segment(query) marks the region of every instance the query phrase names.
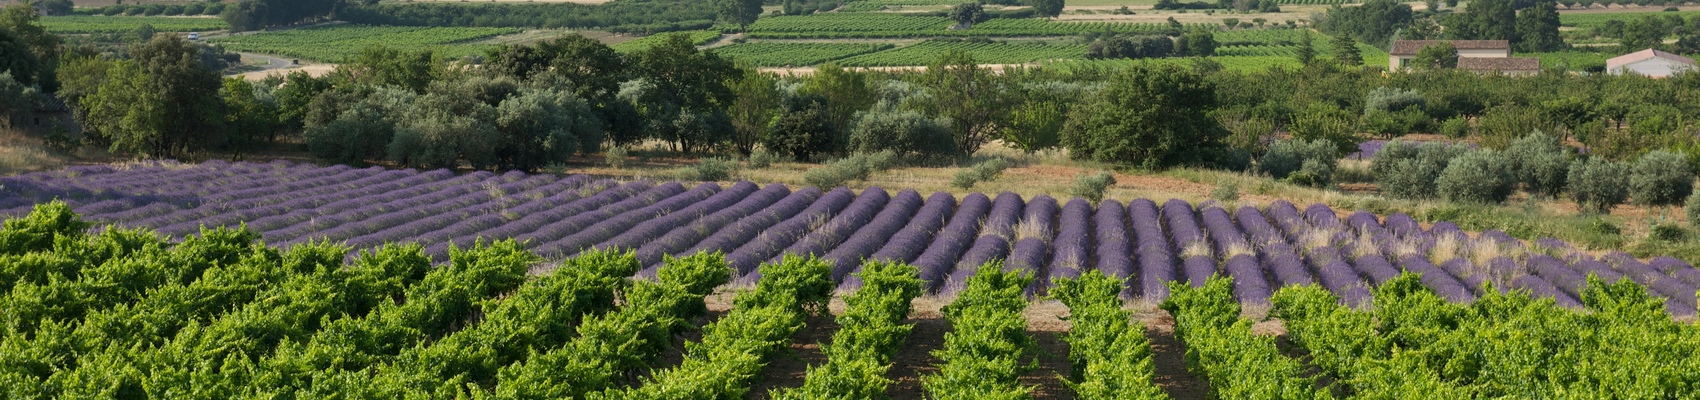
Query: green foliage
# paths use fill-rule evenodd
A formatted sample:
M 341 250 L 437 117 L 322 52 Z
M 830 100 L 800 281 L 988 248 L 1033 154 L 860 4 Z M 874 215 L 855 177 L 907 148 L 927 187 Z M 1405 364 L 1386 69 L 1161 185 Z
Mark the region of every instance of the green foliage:
M 1395 112 L 1414 107 L 1420 109 L 1426 105 L 1426 99 L 1414 90 L 1404 89 L 1397 89 L 1381 86 L 1370 92 L 1366 95 L 1364 106 L 1366 113 L 1372 111 L 1384 111 Z
M 1213 199 L 1224 202 L 1230 202 L 1239 200 L 1239 190 L 1238 185 L 1232 182 L 1219 182 L 1212 190 L 1209 195 Z
M 809 185 L 824 189 L 828 189 L 843 185 L 848 182 L 856 180 L 866 180 L 874 173 L 884 171 L 894 167 L 898 157 L 896 153 L 888 150 L 876 153 L 859 153 L 827 163 L 804 172 L 804 181 Z
M 1239 317 L 1240 306 L 1231 293 L 1232 282 L 1230 278 L 1218 276 L 1210 278 L 1201 288 L 1175 282 L 1169 282 L 1171 294 L 1160 306 L 1174 316 L 1176 334 L 1186 346 L 1188 370 L 1209 381 L 1212 396 L 1218 398 L 1253 398 L 1320 399 L 1331 398 L 1328 391 L 1316 388 L 1314 378 L 1309 378 L 1302 363 L 1282 354 L 1271 337 L 1252 334 L 1250 321 Z
M 716 4 L 721 22 L 722 21 L 738 25 L 740 30 L 745 29 L 748 25 L 756 20 L 762 14 L 762 4 L 761 0 L 717 0 Z
M 1504 202 L 1517 188 L 1517 174 L 1508 167 L 1505 157 L 1490 149 L 1483 149 L 1469 152 L 1454 158 L 1438 177 L 1435 183 L 1439 196 L 1448 201 L 1464 203 L 1479 203 L 1494 204 Z
M 1684 213 L 1691 228 L 1700 228 L 1700 190 L 1697 190 L 1688 197 L 1684 207 Z
M 1066 383 L 1083 399 L 1168 399 L 1167 394 L 1153 382 L 1152 352 L 1144 335 L 1144 327 L 1132 318 L 1132 312 L 1122 309 L 1120 295 L 1122 283 L 1096 270 L 1084 274 L 1080 278 L 1058 280 L 1051 292 L 1052 296 L 1062 301 L 1070 310 L 1071 329 L 1066 338 L 1070 348 L 1069 357 L 1072 375 Z
M 1116 182 L 1113 174 L 1108 171 L 1099 171 L 1095 173 L 1082 175 L 1076 178 L 1074 183 L 1070 188 L 1070 195 L 1086 199 L 1093 203 L 1097 203 L 1101 201 L 1109 188 L 1113 186 Z
M 206 150 L 225 135 L 225 123 L 218 91 L 223 86 L 220 76 L 199 62 L 201 46 L 178 37 L 162 35 L 131 50 L 132 59 L 113 62 L 104 77 L 94 78 L 95 84 L 86 87 L 93 90 L 79 100 L 86 116 L 81 121 L 88 130 L 100 134 L 114 151 L 132 152 L 144 157 L 163 158 L 178 158 Z
M 950 130 L 959 154 L 972 155 L 982 146 L 998 136 L 999 132 L 994 127 L 1005 118 L 1013 100 L 1007 97 L 1002 83 L 987 69 L 979 66 L 976 59 L 969 53 L 953 50 L 947 52 L 929 65 L 926 74 L 922 77 L 923 85 L 930 90 L 934 101 L 929 112 L 932 116 L 946 118 L 951 121 Z
M 551 3 L 429 2 L 410 3 L 402 2 L 380 2 L 340 8 L 337 19 L 359 24 L 401 26 L 453 26 L 592 29 L 631 34 L 648 34 L 684 30 L 711 28 L 717 16 L 716 3 L 711 1 L 685 0 L 651 0 L 632 2 L 614 2 L 593 4 Z
M 1330 171 L 1339 159 L 1337 147 L 1333 143 L 1323 140 L 1311 140 L 1295 139 L 1293 140 L 1278 140 L 1271 144 L 1268 151 L 1259 159 L 1257 170 L 1279 180 L 1286 179 L 1291 175 L 1305 169 L 1306 163 L 1316 163 Z M 1314 176 L 1324 182 L 1330 181 L 1329 176 Z M 1320 172 L 1313 167 L 1310 173 Z
M 1345 154 L 1356 150 L 1360 139 L 1357 134 L 1357 118 L 1348 112 L 1330 104 L 1312 103 L 1299 115 L 1295 116 L 1289 129 L 1295 139 L 1314 141 L 1325 141 L 1332 144 L 1337 149 L 1335 154 Z
M 732 179 L 736 175 L 738 168 L 738 162 L 727 159 L 710 157 L 699 159 L 698 163 L 688 169 L 680 179 L 702 181 L 727 181 Z
M 797 388 L 773 391 L 771 397 L 777 399 L 810 399 L 833 398 L 885 399 L 887 388 L 893 381 L 885 377 L 891 362 L 914 325 L 901 324 L 910 312 L 912 300 L 923 292 L 917 269 L 906 264 L 871 261 L 863 264 L 858 276 L 863 285 L 854 293 L 844 297 L 845 312 L 837 318 L 840 328 L 831 341 L 819 346 L 828 359 L 825 364 L 809 367 L 803 385 Z
M 1417 55 L 1411 62 L 1411 67 L 1423 70 L 1450 69 L 1457 67 L 1458 57 L 1457 49 L 1449 42 L 1445 42 L 1438 44 L 1429 45 L 1420 49 Z
M 932 397 L 942 399 L 1016 399 L 1029 398 L 1033 387 L 1023 386 L 1019 378 L 1035 367 L 1028 359 L 1034 341 L 1025 333 L 1026 322 L 1023 313 L 1028 304 L 1024 291 L 1033 278 L 1020 271 L 1003 271 L 1002 263 L 994 262 L 983 265 L 970 277 L 956 300 L 942 310 L 954 331 L 945 334 L 944 347 L 932 353 L 940 362 L 938 372 L 922 377 L 922 384 Z
M 41 24 L 47 31 L 59 34 L 82 34 L 124 32 L 131 32 L 144 25 L 152 26 L 156 30 L 166 32 L 202 32 L 226 29 L 230 26 L 220 19 L 208 18 L 142 17 L 108 18 L 97 16 L 75 15 L 77 16 L 50 16 L 41 18 Z
M 1335 35 L 1330 42 L 1330 46 L 1334 53 L 1334 59 L 1344 65 L 1351 66 L 1359 66 L 1363 65 L 1363 58 L 1357 46 L 1357 42 L 1348 34 L 1343 34 Z
M 1481 144 L 1489 148 L 1502 150 L 1508 148 L 1514 141 L 1536 132 L 1548 132 L 1555 131 L 1554 126 L 1548 117 L 1537 108 L 1513 105 L 1504 105 L 1489 109 L 1480 117 L 1478 130 L 1481 134 Z
M 768 168 L 778 160 L 779 156 L 764 148 L 757 148 L 750 153 L 748 165 L 752 168 Z
M 1370 169 L 1381 192 L 1391 197 L 1410 199 L 1425 199 L 1437 196 L 1436 183 L 1443 171 L 1447 169 L 1451 161 L 1468 150 L 1462 146 L 1453 146 L 1443 143 L 1427 143 L 1419 145 L 1400 140 L 1395 140 L 1386 144 L 1371 162 Z
M 1630 171 L 1629 188 L 1630 197 L 1638 204 L 1654 206 L 1663 206 L 1681 204 L 1685 193 L 1690 193 L 1693 189 L 1694 173 L 1684 157 L 1678 154 L 1663 150 L 1657 150 L 1646 154 L 1636 161 Z
M 949 19 L 963 26 L 968 26 L 981 21 L 985 18 L 984 10 L 981 4 L 977 2 L 967 2 L 958 4 L 951 9 L 949 13 Z
M 789 346 L 791 336 L 804 327 L 804 317 L 825 312 L 835 286 L 831 278 L 831 264 L 815 258 L 804 258 L 787 255 L 781 262 L 762 265 L 762 278 L 753 290 L 739 293 L 733 300 L 734 308 L 723 317 L 704 327 L 701 341 L 686 344 L 684 360 L 673 368 L 656 371 L 636 387 L 625 390 L 608 390 L 593 398 L 620 399 L 694 398 L 738 398 L 748 392 L 766 362 L 779 354 Z
M 816 96 L 805 96 L 791 101 L 786 110 L 774 120 L 761 141 L 763 147 L 788 155 L 798 160 L 808 160 L 817 154 L 834 152 L 844 145 L 838 126 L 833 124 L 825 98 Z
M 1612 207 L 1623 203 L 1630 195 L 1629 183 L 1624 178 L 1630 176 L 1630 169 L 1627 165 L 1595 157 L 1572 163 L 1567 174 L 1569 190 L 1572 197 L 1585 212 L 1608 213 Z
M 628 150 L 623 147 L 613 147 L 605 152 L 605 163 L 608 167 L 616 169 L 624 168 L 627 160 Z
M 1558 139 L 1537 131 L 1513 142 L 1503 154 L 1506 167 L 1513 172 L 1526 191 L 1538 197 L 1552 198 L 1561 193 L 1565 188 L 1570 161 Z
M 75 240 L 81 238 L 90 225 L 79 218 L 71 209 L 69 205 L 60 200 L 36 205 L 29 214 L 22 218 L 8 219 L 0 227 L 0 255 L 15 255 L 48 250 L 59 240 Z
M 980 182 L 993 180 L 1005 170 L 1008 166 L 1008 162 L 1004 159 L 1000 157 L 994 157 L 960 170 L 954 176 L 951 185 L 958 188 L 967 189 Z
M 1364 42 L 1380 47 L 1388 46 L 1395 35 L 1399 30 L 1410 25 L 1413 20 L 1414 14 L 1410 5 L 1390 0 L 1370 0 L 1357 7 L 1336 7 L 1328 10 L 1324 18 L 1320 19 L 1317 26 L 1322 32 L 1338 35 L 1349 35 Z
M 1058 16 L 1064 10 L 1065 2 L 1061 0 L 1030 0 L 1031 5 L 1040 16 L 1053 18 Z
M 1472 133 L 1472 128 L 1466 119 L 1459 117 L 1449 118 L 1442 122 L 1440 129 L 1440 133 L 1449 138 L 1460 139 L 1467 137 Z
M 429 49 L 448 58 L 457 58 L 481 54 L 496 46 L 488 44 L 471 44 L 467 42 L 503 35 L 518 33 L 518 29 L 504 28 L 418 27 L 350 25 L 329 25 L 216 38 L 208 41 L 232 50 L 280 55 L 324 62 L 339 62 L 359 56 L 363 50 L 376 46 L 415 50 Z
M 1527 291 L 1502 292 L 1491 290 L 1471 304 L 1448 303 L 1423 287 L 1417 274 L 1404 274 L 1376 290 L 1373 307 L 1359 312 L 1341 305 L 1324 289 L 1314 286 L 1284 288 L 1275 295 L 1275 314 L 1286 323 L 1291 340 L 1309 351 L 1313 363 L 1331 375 L 1355 395 L 1373 397 L 1395 397 L 1415 391 L 1453 398 L 1516 396 L 1548 397 L 1562 392 L 1607 396 L 1634 393 L 1650 397 L 1665 397 L 1687 389 L 1608 377 L 1625 375 L 1658 379 L 1686 374 L 1673 365 L 1688 363 L 1692 356 L 1682 351 L 1675 359 L 1653 360 L 1695 339 L 1693 328 L 1673 321 L 1662 312 L 1664 299 L 1650 296 L 1645 287 L 1629 281 L 1609 283 L 1590 277 L 1580 290 L 1582 303 L 1589 312 L 1562 309 L 1549 299 L 1531 297 Z M 1521 337 L 1548 338 L 1543 340 L 1507 340 Z M 1451 368 L 1466 363 L 1474 368 Z
M 1228 133 L 1216 119 L 1206 116 L 1206 111 L 1217 106 L 1216 88 L 1197 71 L 1172 65 L 1157 66 L 1136 66 L 1116 73 L 1094 101 L 1074 109 L 1063 128 L 1061 141 L 1073 157 L 1157 169 L 1190 164 L 1199 164 L 1208 159 L 1212 152 L 1220 150 Z
M 859 114 L 850 132 L 848 150 L 857 153 L 873 153 L 886 151 L 922 159 L 939 160 L 948 159 L 957 154 L 947 122 L 929 118 L 918 112 L 906 110 L 885 110 L 875 109 Z
M 616 311 L 586 319 L 578 326 L 577 335 L 560 346 L 508 365 L 499 371 L 495 390 L 496 398 L 514 399 L 580 398 L 587 394 L 618 386 L 623 379 L 652 365 L 673 344 L 672 336 L 691 328 L 687 320 L 704 314 L 703 297 L 728 280 L 731 271 L 720 254 L 703 253 L 682 258 L 667 257 L 655 281 L 635 280 L 621 294 L 624 304 Z

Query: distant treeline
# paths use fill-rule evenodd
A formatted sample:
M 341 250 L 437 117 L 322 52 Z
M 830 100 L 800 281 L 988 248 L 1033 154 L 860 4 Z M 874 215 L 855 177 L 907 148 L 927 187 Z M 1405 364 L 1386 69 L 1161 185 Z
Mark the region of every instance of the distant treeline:
M 696 0 L 623 0 L 595 5 L 560 3 L 495 4 L 463 3 L 396 4 L 390 3 L 362 6 L 352 6 L 340 12 L 339 19 L 355 23 L 378 25 L 504 27 L 553 28 L 595 28 L 621 33 L 648 33 L 700 29 L 711 27 L 717 15 L 713 2 Z

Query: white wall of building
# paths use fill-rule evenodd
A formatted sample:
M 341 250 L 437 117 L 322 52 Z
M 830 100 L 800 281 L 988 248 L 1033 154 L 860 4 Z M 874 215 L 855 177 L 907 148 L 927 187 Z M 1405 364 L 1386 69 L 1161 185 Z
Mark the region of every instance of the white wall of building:
M 1627 72 L 1632 72 L 1641 75 L 1652 77 L 1666 77 L 1671 76 L 1680 70 L 1693 68 L 1693 66 L 1662 58 L 1655 57 L 1649 59 L 1627 64 L 1619 68 L 1608 71 L 1613 74 L 1623 74 Z

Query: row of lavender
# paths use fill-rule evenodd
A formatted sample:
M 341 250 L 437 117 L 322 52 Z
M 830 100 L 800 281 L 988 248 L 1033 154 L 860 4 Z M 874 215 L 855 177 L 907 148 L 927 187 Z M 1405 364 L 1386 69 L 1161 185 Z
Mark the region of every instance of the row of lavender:
M 1245 303 L 1260 304 L 1279 286 L 1320 283 L 1354 305 L 1368 301 L 1371 287 L 1406 271 L 1421 272 L 1427 285 L 1453 301 L 1472 301 L 1488 282 L 1499 288 L 1521 288 L 1575 306 L 1587 273 L 1614 280 L 1627 277 L 1667 297 L 1672 314 L 1693 314 L 1700 272 L 1676 259 L 1656 258 L 1646 263 L 1619 252 L 1597 259 L 1557 241 L 1543 240 L 1529 246 L 1493 230 L 1472 238 L 1445 221 L 1425 230 L 1412 218 L 1395 213 L 1384 220 L 1362 211 L 1342 219 L 1325 205 L 1314 205 L 1302 210 L 1282 201 L 1263 209 L 1170 201 L 1160 205 L 1148 200 L 1089 202 L 1077 198 L 1063 203 L 1044 194 L 1025 200 L 1014 193 L 922 196 L 914 191 L 793 189 L 742 182 L 731 185 L 610 181 L 577 176 L 471 173 L 318 166 L 278 162 L 264 164 L 211 162 L 194 166 L 170 163 L 83 167 L 0 179 L 0 215 L 20 215 L 37 201 L 65 199 L 89 220 L 154 229 L 174 237 L 193 233 L 201 226 L 229 226 L 245 222 L 272 243 L 285 246 L 310 240 L 343 241 L 358 249 L 399 241 L 425 242 L 432 257 L 445 259 L 449 243 L 467 243 L 479 238 L 520 238 L 541 254 L 560 259 L 590 248 L 634 248 L 652 275 L 664 256 L 709 251 L 724 251 L 746 284 L 760 278 L 755 266 L 789 254 L 816 254 L 834 263 L 834 277 L 850 288 L 859 284 L 852 273 L 864 258 L 913 262 L 934 290 L 954 293 L 979 264 L 1004 259 L 1006 268 L 1026 270 L 1041 276 L 1028 291 L 1043 292 L 1046 282 L 1096 268 L 1129 281 L 1126 296 L 1162 299 L 1170 280 L 1200 281 L 1219 272 L 1236 278 L 1235 294 Z

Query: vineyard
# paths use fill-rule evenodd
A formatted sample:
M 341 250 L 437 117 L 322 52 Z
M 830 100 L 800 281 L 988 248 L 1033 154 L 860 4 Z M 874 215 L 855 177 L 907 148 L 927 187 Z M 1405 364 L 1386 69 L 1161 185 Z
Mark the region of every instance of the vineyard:
M 801 16 L 784 16 L 759 19 L 749 27 L 748 37 L 764 39 L 837 38 L 916 38 L 939 37 L 1014 37 L 1065 36 L 1109 32 L 1130 34 L 1153 33 L 1169 29 L 1166 24 L 1105 22 L 1059 22 L 1041 19 L 994 19 L 974 25 L 971 29 L 953 30 L 948 28 L 955 23 L 945 17 L 908 15 L 893 13 L 829 13 Z M 1215 24 L 1194 23 L 1186 25 L 1186 29 L 1215 29 Z
M 228 29 L 230 27 L 223 20 L 215 17 L 153 17 L 131 16 L 48 16 L 40 18 L 41 25 L 50 32 L 60 34 L 80 34 L 135 31 L 145 25 L 159 32 L 202 32 Z
M 623 53 L 644 50 L 656 44 L 662 43 L 668 36 L 684 34 L 689 36 L 692 43 L 700 46 L 713 42 L 721 37 L 722 33 L 718 31 L 712 31 L 705 30 L 701 31 L 691 31 L 664 33 L 645 36 L 635 39 L 618 43 L 610 46 L 615 50 Z
M 1077 59 L 1083 57 L 1086 52 L 1086 46 L 1077 44 L 1055 45 L 1039 43 L 969 42 L 934 40 L 888 50 L 843 59 L 838 63 L 843 66 L 860 67 L 904 66 L 927 65 L 937 60 L 947 52 L 952 50 L 961 51 L 971 54 L 976 62 L 986 64 L 1017 64 L 1056 59 Z
M 231 50 L 278 55 L 327 62 L 337 62 L 356 55 L 368 48 L 381 45 L 389 48 L 410 51 L 430 49 L 445 57 L 454 58 L 477 54 L 493 46 L 466 42 L 520 32 L 514 28 L 415 27 L 370 26 L 356 25 L 334 25 L 231 36 L 209 40 Z
M 807 66 L 864 54 L 876 52 L 893 48 L 892 44 L 878 43 L 797 43 L 775 42 L 748 42 L 729 45 L 712 49 L 715 53 L 747 64 L 763 67 Z
M 1446 398 L 1563 397 L 1689 398 L 1700 389 L 1700 328 L 1672 320 L 1666 313 L 1693 316 L 1697 269 L 1668 257 L 1645 262 L 1617 253 L 1597 258 L 1550 239 L 1526 244 L 1493 231 L 1470 237 L 1444 221 L 1425 227 L 1403 214 L 1382 217 L 1276 202 L 1263 209 L 1170 201 L 1058 201 L 1047 196 L 921 195 L 913 191 L 788 189 L 782 186 L 615 182 L 579 176 L 430 172 L 299 165 L 299 163 L 93 166 L 4 178 L 6 222 L 0 228 L 0 379 L 11 398 L 475 398 L 534 399 L 883 398 L 898 377 L 914 377 L 932 399 L 1033 398 L 1036 351 L 1026 312 L 1034 301 L 1058 300 L 1067 310 L 1066 363 L 1055 375 L 1076 398 L 1163 399 L 1171 394 L 1155 381 L 1153 336 L 1124 304 L 1137 296 L 1170 314 L 1190 374 L 1208 383 L 1212 398 L 1389 398 L 1418 392 Z M 799 382 L 753 392 L 836 297 L 844 299 L 832 334 Z M 928 355 L 929 368 L 894 370 L 896 354 L 914 349 L 912 301 L 922 296 L 949 301 L 940 311 L 950 330 Z M 1243 308 L 1262 308 L 1286 324 L 1290 346 L 1255 331 Z M 494 241 L 459 241 L 464 233 Z
M 1685 11 L 1673 12 L 1650 11 L 1646 12 L 1612 12 L 1568 13 L 1560 14 L 1561 27 L 1594 28 L 1605 25 L 1607 21 L 1615 20 L 1627 22 L 1647 17 L 1658 17 L 1662 18 L 1677 17 L 1685 20 L 1700 15 L 1700 11 Z

